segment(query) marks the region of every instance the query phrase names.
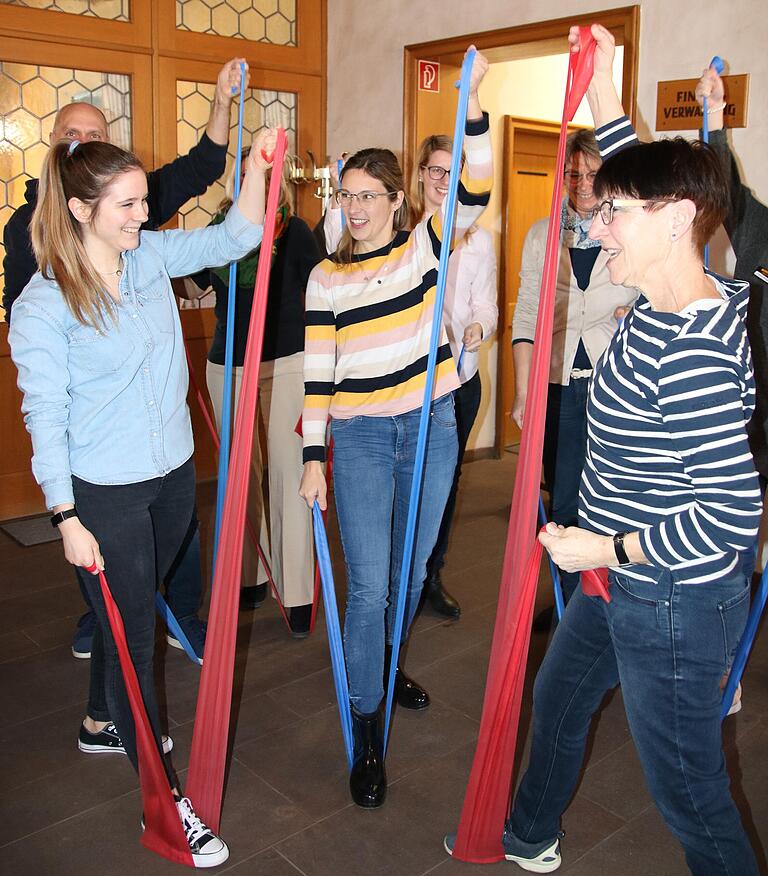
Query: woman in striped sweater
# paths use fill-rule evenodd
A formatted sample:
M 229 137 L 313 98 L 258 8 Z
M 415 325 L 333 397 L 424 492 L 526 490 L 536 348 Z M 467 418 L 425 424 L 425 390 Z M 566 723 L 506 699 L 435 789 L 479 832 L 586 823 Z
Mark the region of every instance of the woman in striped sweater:
M 550 525 L 540 539 L 558 565 L 572 572 L 609 566 L 611 602 L 575 591 L 535 682 L 532 754 L 504 833 L 505 855 L 527 869 L 546 873 L 559 867 L 560 819 L 578 783 L 590 721 L 607 691 L 620 683 L 628 721 L 651 795 L 668 826 L 682 845 L 690 871 L 699 876 L 757 876 L 756 860 L 732 798 L 722 750 L 720 682 L 746 622 L 750 590 L 739 555 L 751 547 L 760 521 L 761 498 L 745 429 L 756 403 L 751 358 L 744 323 L 749 284 L 718 277 L 703 268 L 702 247 L 719 225 L 727 209 L 727 186 L 716 156 L 706 147 L 680 139 L 638 144 L 611 83 L 613 39 L 605 28 L 592 26 L 598 45 L 589 97 L 603 156 L 610 155 L 594 181 L 599 203 L 589 234 L 608 252 L 611 282 L 640 289 L 640 296 L 596 366 L 588 399 L 589 438 L 580 494 L 580 528 Z M 578 51 L 577 28 L 570 39 Z
M 355 757 L 349 784 L 354 802 L 367 808 L 382 805 L 386 790 L 379 714 L 386 657 L 399 654 L 400 642 L 392 643 L 393 619 L 432 324 L 443 219 L 441 212 L 425 218 L 410 233 L 402 173 L 393 152 L 370 148 L 353 155 L 344 166 L 337 196 L 347 224 L 338 250 L 312 271 L 306 292 L 307 322 L 305 349 L 304 471 L 300 493 L 307 503 L 326 507 L 325 457 L 327 420 L 330 414 L 334 450 L 334 488 L 348 581 L 344 636 L 355 737 Z M 438 351 L 422 497 L 405 618 L 405 635 L 414 616 L 426 571 L 426 562 L 435 543 L 456 465 L 457 441 L 452 391 L 460 385 L 444 329 Z M 478 52 L 472 71 L 465 145 L 467 157 L 464 184 L 458 185 L 457 240 L 472 225 L 488 202 L 492 169 L 488 121 L 480 108 L 477 91 L 488 64 Z M 398 670 L 396 695 L 400 706 L 420 710 L 429 704 L 428 694 Z

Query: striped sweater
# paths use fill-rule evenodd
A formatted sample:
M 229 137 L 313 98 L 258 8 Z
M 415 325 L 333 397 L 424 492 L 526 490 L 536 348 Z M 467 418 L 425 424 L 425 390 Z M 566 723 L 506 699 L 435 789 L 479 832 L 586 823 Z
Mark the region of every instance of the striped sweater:
M 423 399 L 434 308 L 443 219 L 441 212 L 422 220 L 411 232 L 399 231 L 392 242 L 378 251 L 354 256 L 352 265 L 340 266 L 330 257 L 316 266 L 309 278 L 306 295 L 306 326 L 304 368 L 305 400 L 303 413 L 304 461 L 325 460 L 327 416 L 344 420 L 356 416 L 394 416 L 420 408 Z M 464 146 L 466 157 L 463 180 L 459 185 L 455 240 L 459 240 L 488 204 L 493 169 L 487 117 L 467 123 Z M 459 381 L 445 330 L 441 329 L 433 394 L 434 400 L 459 387 Z
M 698 300 L 678 313 L 656 312 L 642 294 L 596 366 L 588 399 L 588 444 L 580 491 L 580 525 L 597 532 L 639 531 L 641 545 L 652 566 L 679 571 L 687 583 L 715 582 L 737 566 L 740 552 L 752 548 L 762 513 L 760 492 L 745 429 L 754 409 L 755 394 L 750 351 L 744 324 L 750 286 L 745 282 L 723 279 L 709 273 L 723 299 Z M 636 139 L 627 120 L 620 120 L 595 131 L 602 150 L 608 155 Z M 641 580 L 654 580 L 643 563 L 622 568 L 622 574 Z

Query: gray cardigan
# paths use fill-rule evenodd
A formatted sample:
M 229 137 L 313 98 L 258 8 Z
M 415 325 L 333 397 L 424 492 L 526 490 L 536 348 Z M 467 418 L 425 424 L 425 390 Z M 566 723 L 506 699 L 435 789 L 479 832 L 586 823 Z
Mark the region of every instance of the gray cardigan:
M 725 129 L 710 133 L 709 142 L 719 157 L 730 186 L 729 210 L 724 225 L 736 256 L 735 277 L 750 282 L 751 289 L 747 321 L 747 330 L 752 352 L 757 394 L 756 409 L 748 428 L 751 449 L 754 455 L 756 468 L 764 477 L 768 477 L 768 287 L 753 275 L 759 266 L 768 266 L 768 206 L 760 202 L 742 182 L 737 164 L 729 146 Z

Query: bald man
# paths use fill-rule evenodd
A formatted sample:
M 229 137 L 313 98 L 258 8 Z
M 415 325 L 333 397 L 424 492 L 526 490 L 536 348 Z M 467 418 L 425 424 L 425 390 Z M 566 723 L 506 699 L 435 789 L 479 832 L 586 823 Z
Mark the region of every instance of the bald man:
M 206 129 L 199 143 L 186 155 L 148 174 L 148 219 L 143 228 L 155 229 L 167 221 L 191 198 L 201 194 L 224 173 L 230 125 L 230 112 L 234 88 L 239 90 L 241 58 L 236 58 L 224 65 L 218 76 L 215 95 Z M 6 321 L 10 321 L 12 306 L 37 269 L 29 234 L 29 225 L 37 201 L 38 179 L 31 179 L 26 184 L 25 203 L 16 210 L 5 226 L 3 240 L 5 246 L 3 303 Z M 85 141 L 96 140 L 109 142 L 108 122 L 101 110 L 88 103 L 72 103 L 62 108 L 57 114 L 50 137 L 51 144 L 63 139 Z

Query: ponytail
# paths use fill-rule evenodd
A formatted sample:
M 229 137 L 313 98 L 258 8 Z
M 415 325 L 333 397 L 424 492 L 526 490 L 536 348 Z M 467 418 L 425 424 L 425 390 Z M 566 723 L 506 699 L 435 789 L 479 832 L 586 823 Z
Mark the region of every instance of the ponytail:
M 107 188 L 117 175 L 132 169 L 144 170 L 137 157 L 111 144 L 95 141 L 81 144 L 62 140 L 50 149 L 44 163 L 40 179 L 37 203 L 30 226 L 33 250 L 43 277 L 55 280 L 67 305 L 75 318 L 81 323 L 99 329 L 105 328 L 108 320 L 116 320 L 115 302 L 104 288 L 103 281 L 88 257 L 83 244 L 81 226 L 69 210 L 68 201 L 74 197 L 91 206 L 91 220 L 95 215 Z

